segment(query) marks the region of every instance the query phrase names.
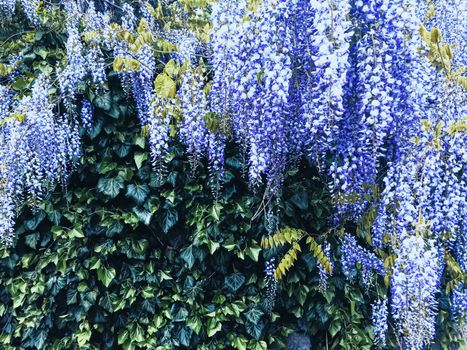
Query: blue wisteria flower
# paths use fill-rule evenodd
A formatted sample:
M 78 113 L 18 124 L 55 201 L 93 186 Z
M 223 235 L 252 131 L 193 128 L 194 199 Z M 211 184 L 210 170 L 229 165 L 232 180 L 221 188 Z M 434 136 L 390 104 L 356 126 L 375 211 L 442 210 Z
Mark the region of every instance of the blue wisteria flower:
M 59 182 L 66 182 L 67 177 L 80 153 L 80 140 L 76 121 L 70 120 L 66 115 L 57 117 L 54 113 L 54 106 L 49 100 L 50 81 L 45 76 L 41 76 L 35 81 L 30 95 L 23 98 L 9 108 L 5 106 L 1 108 L 3 126 L 0 132 L 0 201 L 2 205 L 0 212 L 0 236 L 2 241 L 11 243 L 12 239 L 15 212 L 18 206 L 21 206 L 24 200 L 32 206 L 39 204 L 50 185 Z M 0 91 L 8 93 L 3 86 Z
M 363 283 L 368 287 L 372 282 L 373 272 L 383 276 L 386 274 L 383 261 L 372 252 L 367 250 L 359 245 L 354 237 L 347 233 L 346 233 L 342 240 L 341 255 L 342 268 L 345 276 L 352 281 L 355 275 L 355 270 L 358 264 L 360 268 Z
M 378 299 L 372 306 L 372 321 L 374 329 L 375 339 L 375 343 L 378 347 L 383 348 L 386 346 L 386 340 L 388 329 L 388 301 L 387 297 L 383 297 L 382 299 Z
M 391 309 L 393 317 L 397 321 L 398 329 L 407 347 L 416 350 L 420 350 L 430 343 L 435 333 L 437 302 L 436 295 L 439 289 L 441 264 L 439 253 L 433 240 L 425 241 L 421 235 L 405 237 L 397 251 L 397 258 L 395 263 L 391 285 Z

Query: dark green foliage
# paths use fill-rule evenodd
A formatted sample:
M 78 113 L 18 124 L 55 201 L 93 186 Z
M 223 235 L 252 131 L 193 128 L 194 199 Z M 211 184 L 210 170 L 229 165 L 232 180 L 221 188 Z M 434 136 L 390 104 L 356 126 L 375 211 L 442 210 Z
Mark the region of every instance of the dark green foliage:
M 175 143 L 165 178 L 160 181 L 149 165 L 147 143 L 140 133 L 140 129 L 127 100 L 116 87 L 108 97 L 93 99 L 97 110 L 94 130 L 84 137 L 84 156 L 66 189 L 57 188 L 35 213 L 26 210 L 18 221 L 17 238 L 14 248 L 0 250 L 0 343 L 3 349 L 165 349 L 180 348 L 203 349 L 284 349 L 287 335 L 296 330 L 310 335 L 315 349 L 360 349 L 371 349 L 370 301 L 374 296 L 374 291 L 365 292 L 346 283 L 336 270 L 325 296 L 319 292 L 316 260 L 311 253 L 302 254 L 297 263 L 280 284 L 275 308 L 270 316 L 267 311 L 263 269 L 264 257 L 274 252 L 260 250 L 259 243 L 265 231 L 261 220 L 251 220 L 261 201 L 261 190 L 254 196 L 241 176 L 241 164 L 233 147 L 227 158 L 226 182 L 216 202 L 209 187 L 205 164 L 200 164 L 195 178 L 191 177 L 190 166 L 180 145 Z M 320 180 L 312 169 L 304 165 L 287 175 L 281 207 L 283 225 L 300 228 L 318 236 L 327 230 L 330 214 L 328 197 Z

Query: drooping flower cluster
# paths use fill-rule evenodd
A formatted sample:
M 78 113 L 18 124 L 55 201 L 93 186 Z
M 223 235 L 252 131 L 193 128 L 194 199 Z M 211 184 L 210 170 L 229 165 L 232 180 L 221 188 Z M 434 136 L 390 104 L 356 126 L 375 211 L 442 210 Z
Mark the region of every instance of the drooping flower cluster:
M 378 299 L 372 306 L 372 321 L 374 329 L 375 338 L 375 342 L 380 348 L 384 348 L 386 345 L 386 337 L 388 329 L 388 301 L 387 297 L 383 297 L 382 299 Z
M 383 261 L 380 259 L 373 253 L 360 246 L 353 235 L 346 233 L 342 240 L 342 252 L 341 250 L 342 258 L 342 268 L 345 275 L 348 279 L 353 279 L 355 276 L 355 269 L 358 263 L 359 264 L 362 280 L 365 285 L 368 286 L 372 283 L 373 272 L 383 276 L 387 273 L 384 267 Z
M 88 130 L 92 128 L 93 112 L 93 108 L 91 103 L 86 99 L 85 98 L 82 102 L 81 113 L 81 120 L 84 127 L 88 129 Z
M 328 279 L 329 275 L 327 270 L 320 263 L 318 264 L 319 278 L 320 278 L 319 283 L 319 288 L 320 292 L 324 294 L 327 288 Z M 323 249 L 324 255 L 329 262 L 330 262 L 332 270 L 334 268 L 334 264 L 331 261 L 330 253 L 331 251 L 331 245 L 328 243 L 326 243 Z
M 18 3 L 21 9 L 24 13 L 26 17 L 32 24 L 37 25 L 41 22 L 40 21 L 37 11 L 39 7 L 40 2 L 37 0 L 20 0 Z M 0 0 L 0 20 L 7 19 L 12 19 L 16 9 L 17 1 L 15 0 Z
M 442 266 L 439 255 L 433 240 L 425 241 L 421 235 L 416 236 L 408 236 L 402 241 L 397 253 L 391 286 L 392 298 L 391 308 L 393 317 L 397 322 L 400 333 L 404 335 L 405 347 L 412 349 L 421 349 L 430 342 L 435 333 L 435 328 L 437 305 L 436 295 L 439 287 Z
M 25 97 L 16 103 L 10 103 L 10 109 L 5 108 L 3 100 L 1 110 L 3 123 L 0 133 L 0 180 L 1 184 L 0 193 L 1 209 L 0 216 L 1 240 L 7 242 L 11 242 L 16 208 L 25 201 L 32 205 L 36 205 L 43 197 L 48 187 L 56 183 L 65 181 L 79 152 L 80 142 L 76 123 L 70 123 L 66 116 L 55 117 L 53 110 L 55 106 L 49 102 L 48 91 L 51 85 L 46 77 L 39 77 L 34 85 L 30 96 Z M 2 97 L 8 94 L 7 88 L 2 87 Z
M 86 25 L 88 30 L 91 30 L 90 24 L 87 20 L 91 18 L 95 21 L 101 18 L 104 22 L 96 25 L 92 30 L 98 30 L 106 20 L 104 16 L 99 16 L 91 17 L 90 15 L 95 14 L 94 6 L 91 6 L 85 16 L 80 16 L 77 4 L 70 2 L 66 2 L 66 10 L 70 15 L 67 22 L 67 29 L 68 37 L 66 43 L 66 64 L 57 71 L 57 76 L 63 101 L 68 111 L 74 113 L 76 106 L 76 97 L 85 81 L 85 78 L 90 77 L 90 82 L 99 88 L 106 82 L 106 75 L 104 57 L 100 45 L 100 39 L 91 35 L 87 46 L 83 41 L 82 34 L 79 30 L 80 20 L 83 17 L 83 21 Z
M 22 9 L 24 12 L 26 16 L 32 24 L 37 25 L 41 22 L 40 21 L 37 11 L 39 7 L 40 1 L 38 0 L 21 0 L 18 2 L 20 2 Z
M 16 5 L 16 1 L 14 0 L 1 0 L 0 3 L 0 19 L 2 19 L 10 17 L 14 14 Z
M 92 122 L 92 104 L 80 97 L 83 87 L 100 90 L 105 84 L 108 52 L 125 89 L 135 102 L 138 119 L 148 132 L 152 163 L 161 176 L 175 126 L 195 168 L 203 156 L 207 158 L 214 190 L 217 194 L 223 175 L 225 143 L 232 140 L 241 148 L 251 185 L 266 184 L 265 197 L 279 196 L 286 168 L 297 163 L 303 155 L 311 160 L 327 175 L 337 208 L 336 223 L 360 220 L 368 210 L 376 209 L 375 220 L 369 232 L 375 253 L 360 246 L 355 238 L 346 233 L 342 241 L 342 264 L 345 275 L 351 279 L 360 270 L 364 284 L 369 285 L 374 272 L 381 275 L 388 273 L 376 253 L 385 250 L 397 257 L 391 284 L 392 301 L 391 308 L 407 347 L 420 350 L 433 336 L 436 292 L 443 269 L 443 253 L 453 256 L 463 271 L 467 271 L 467 177 L 466 91 L 454 78 L 465 75 L 460 68 L 466 64 L 466 31 L 467 5 L 463 0 L 432 1 L 430 5 L 414 0 L 318 0 L 264 0 L 259 2 L 220 0 L 211 7 L 212 33 L 208 42 L 203 42 L 203 35 L 188 28 L 190 14 L 176 1 L 173 5 L 180 18 L 174 29 L 160 24 L 148 5 L 134 7 L 125 1 L 119 9 L 119 24 L 111 23 L 111 13 L 97 11 L 92 2 L 87 5 L 64 1 L 67 14 L 66 64 L 56 72 L 61 95 L 70 117 L 53 117 L 53 106 L 47 100 L 46 79 L 39 79 L 30 96 L 14 103 L 8 88 L 0 88 L 1 149 L 0 228 L 3 236 L 9 239 L 16 209 L 22 198 L 34 203 L 42 197 L 47 186 L 65 176 L 72 160 L 77 154 L 76 105 L 82 101 L 80 114 L 83 125 L 89 128 Z M 429 30 L 439 26 L 444 36 L 434 35 L 439 50 L 432 53 L 420 39 L 418 26 L 422 21 Z M 467 298 L 463 284 L 455 286 L 452 298 L 454 314 L 465 318 Z M 20 0 L 21 7 L 32 22 L 37 24 L 37 0 Z M 0 0 L 1 17 L 15 12 L 15 2 Z M 162 78 L 156 76 L 157 68 L 171 59 L 175 62 Z M 386 322 L 375 322 L 376 337 L 383 343 Z M 375 315 L 384 319 L 387 300 L 375 304 Z M 320 286 L 325 288 L 327 274 L 320 268 Z M 441 52 L 444 41 L 452 45 L 452 50 Z M 409 281 L 410 273 L 418 276 Z
M 342 115 L 343 84 L 347 67 L 347 55 L 350 37 L 350 24 L 345 15 L 350 7 L 346 1 L 314 3 L 298 0 L 264 1 L 255 12 L 245 10 L 245 2 L 219 1 L 213 12 L 214 32 L 212 39 L 214 75 L 211 95 L 214 112 L 220 115 L 222 126 L 232 128 L 234 137 L 248 155 L 249 176 L 252 184 L 258 184 L 266 177 L 267 193 L 272 196 L 279 193 L 287 163 L 296 159 L 307 149 L 306 153 L 325 153 L 316 147 L 316 143 L 325 144 L 319 136 L 329 136 L 331 132 L 332 118 Z

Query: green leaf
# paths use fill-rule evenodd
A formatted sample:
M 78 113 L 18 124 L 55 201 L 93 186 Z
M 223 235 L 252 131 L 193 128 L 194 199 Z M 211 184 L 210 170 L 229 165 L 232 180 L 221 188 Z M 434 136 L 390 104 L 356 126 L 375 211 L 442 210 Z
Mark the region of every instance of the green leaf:
M 195 258 L 193 254 L 193 249 L 191 245 L 181 251 L 181 257 L 187 264 L 190 269 L 192 268 L 195 262 Z
M 189 347 L 190 343 L 191 335 L 192 337 L 193 330 L 187 327 L 181 327 L 178 333 L 178 338 L 180 342 L 180 344 L 186 347 Z
M 149 191 L 149 187 L 145 184 L 141 185 L 137 184 L 129 184 L 127 188 L 126 196 L 131 198 L 135 200 L 138 204 L 142 204 L 144 202 L 148 195 Z
M 341 327 L 340 323 L 336 321 L 332 321 L 328 329 L 329 330 L 329 334 L 333 337 L 337 336 L 336 335 L 339 331 Z
M 136 135 L 135 136 L 134 141 L 135 145 L 136 145 L 143 149 L 145 148 L 145 142 L 146 142 L 144 137 L 138 134 Z
M 113 305 L 114 301 L 112 296 L 108 293 L 104 293 L 106 294 L 100 299 L 99 304 L 99 305 L 107 311 L 111 313 L 114 311 Z
M 127 340 L 129 336 L 129 331 L 126 329 L 125 329 L 119 333 L 118 336 L 118 345 L 120 345 L 124 344 Z
M 211 255 L 220 247 L 220 243 L 216 242 L 213 241 L 209 239 L 207 243 L 208 244 L 208 248 Z
M 138 219 L 146 225 L 150 225 L 152 217 L 153 214 L 147 210 L 136 207 L 135 208 L 134 206 L 133 211 L 136 215 Z
M 307 210 L 308 208 L 308 196 L 307 192 L 303 191 L 298 193 L 297 193 L 292 196 L 291 201 L 294 204 L 300 209 L 303 210 Z
M 222 329 L 222 323 L 218 321 L 214 318 L 210 318 L 207 322 L 207 333 L 208 337 L 212 337 L 214 335 L 219 331 Z
M 260 251 L 261 253 L 261 249 L 258 245 L 257 247 L 251 247 L 247 248 L 245 252 L 247 256 L 249 256 L 254 262 L 258 262 L 259 256 Z
M 29 87 L 30 83 L 31 82 L 25 79 L 25 78 L 20 76 L 19 78 L 15 80 L 16 81 L 12 84 L 12 88 L 16 90 L 23 90 Z
M 224 281 L 224 285 L 233 293 L 235 293 L 245 282 L 245 278 L 243 274 L 239 272 L 237 272 L 225 277 Z
M 67 237 L 72 238 L 84 238 L 85 236 L 83 232 L 80 228 L 73 228 L 67 233 Z
M 110 111 L 112 103 L 112 98 L 110 93 L 104 93 L 106 94 L 99 95 L 95 97 L 94 101 L 92 101 L 95 106 L 106 111 Z
M 175 209 L 171 208 L 167 209 L 162 212 L 162 216 L 161 225 L 163 232 L 167 234 L 172 227 L 177 223 L 178 219 L 178 213 Z
M 174 98 L 176 93 L 176 85 L 172 78 L 165 73 L 160 73 L 156 78 L 154 83 L 155 85 L 155 90 L 157 95 L 162 98 Z
M 142 342 L 145 340 L 144 335 L 144 331 L 142 327 L 137 323 L 136 324 L 133 328 L 133 330 L 134 331 L 130 332 L 131 339 L 137 342 Z
M 192 317 L 187 319 L 186 325 L 192 329 L 195 332 L 198 336 L 202 328 L 202 323 L 200 318 L 198 317 Z
M 134 160 L 138 170 L 139 169 L 140 169 L 142 165 L 143 162 L 148 159 L 148 153 L 146 152 L 136 152 L 134 156 Z
M 117 163 L 109 161 L 103 161 L 99 166 L 99 173 L 101 174 L 105 174 L 113 170 L 117 167 Z
M 174 60 L 171 60 L 165 64 L 164 72 L 172 78 L 175 78 L 178 74 L 180 69 L 178 65 Z
M 220 214 L 222 207 L 222 206 L 219 202 L 215 202 L 211 209 L 211 215 L 216 221 L 220 221 Z
M 124 183 L 123 179 L 119 176 L 118 176 L 114 178 L 100 178 L 98 182 L 97 187 L 98 191 L 102 193 L 111 198 L 115 198 L 120 192 L 124 187 Z
M 257 340 L 258 340 L 261 338 L 262 332 L 264 328 L 264 324 L 261 320 L 261 322 L 255 323 L 250 322 L 246 322 L 245 326 L 247 333 Z
M 253 322 L 251 323 L 256 323 L 260 321 L 261 317 L 264 313 L 260 310 L 256 308 L 253 308 L 244 313 L 244 314 L 248 321 Z
M 247 345 L 248 341 L 245 337 L 241 336 L 234 336 L 233 338 L 232 345 L 238 350 L 247 350 Z
M 33 234 L 27 235 L 25 238 L 25 242 L 27 246 L 31 248 L 36 249 L 37 244 L 40 238 L 40 237 L 39 233 L 35 233 Z
M 180 308 L 173 318 L 173 322 L 183 322 L 187 319 L 189 312 L 188 314 L 188 310 L 183 307 L 180 307 Z
M 107 288 L 115 277 L 116 276 L 116 272 L 114 268 L 108 268 L 102 267 L 97 270 L 97 272 L 98 280 L 102 282 L 106 288 Z

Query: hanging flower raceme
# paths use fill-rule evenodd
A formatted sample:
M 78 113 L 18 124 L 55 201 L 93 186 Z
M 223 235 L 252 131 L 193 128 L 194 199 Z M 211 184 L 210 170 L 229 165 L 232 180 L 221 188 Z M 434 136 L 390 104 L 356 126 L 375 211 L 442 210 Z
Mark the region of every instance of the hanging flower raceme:
M 166 98 L 164 99 L 155 96 L 150 103 L 148 121 L 149 141 L 151 152 L 151 157 L 153 168 L 161 178 L 165 169 L 165 157 L 169 151 L 170 133 L 170 125 L 171 119 L 175 117 L 177 112 L 177 105 L 175 99 Z
M 83 99 L 82 103 L 81 112 L 81 120 L 84 127 L 89 130 L 92 128 L 93 113 L 93 109 L 92 105 L 87 99 Z
M 14 0 L 1 0 L 0 3 L 0 20 L 7 18 L 9 18 L 14 14 L 16 5 L 16 1 Z
M 195 70 L 190 69 L 184 74 L 181 87 L 179 93 L 181 110 L 183 119 L 180 126 L 180 139 L 188 148 L 193 170 L 196 168 L 197 163 L 207 149 L 208 141 L 207 137 L 208 131 L 206 126 L 205 117 L 208 112 L 208 108 L 206 96 L 204 90 L 204 79 L 202 73 Z
M 372 306 L 372 321 L 374 329 L 375 339 L 375 343 L 378 347 L 383 348 L 386 346 L 386 338 L 388 330 L 388 301 L 387 297 L 383 297 L 382 299 L 378 299 Z
M 430 343 L 435 333 L 437 302 L 436 295 L 439 289 L 440 273 L 442 266 L 436 244 L 433 240 L 425 241 L 421 235 L 408 236 L 403 239 L 397 253 L 391 285 L 391 306 L 392 314 L 397 323 L 398 330 L 407 348 L 416 350 L 420 350 Z
M 79 136 L 76 122 L 72 123 L 66 116 L 56 117 L 53 111 L 55 106 L 49 102 L 48 91 L 51 85 L 46 77 L 39 77 L 34 84 L 30 96 L 24 97 L 7 112 L 2 108 L 3 118 L 0 139 L 0 177 L 1 181 L 0 198 L 2 205 L 0 220 L 0 226 L 2 230 L 0 234 L 2 241 L 11 242 L 14 219 L 16 209 L 21 207 L 24 201 L 31 205 L 36 205 L 41 201 L 48 188 L 58 182 L 64 182 L 73 166 L 73 162 L 79 154 Z
M 343 272 L 346 277 L 351 280 L 355 278 L 355 269 L 357 265 L 360 265 L 361 274 L 363 283 L 368 287 L 372 282 L 373 271 L 379 275 L 384 276 L 386 272 L 383 261 L 380 259 L 373 253 L 360 246 L 354 237 L 347 233 L 343 236 L 341 249 L 342 259 L 341 258 Z
M 86 59 L 83 44 L 77 26 L 77 18 L 72 18 L 68 24 L 68 36 L 66 44 L 67 62 L 63 69 L 58 70 L 57 75 L 58 80 L 62 97 L 65 105 L 70 110 L 74 110 L 76 102 L 76 97 L 79 87 L 86 75 Z
M 233 79 L 237 71 L 241 66 L 241 61 L 239 56 L 238 58 L 239 49 L 242 45 L 240 39 L 243 17 L 246 13 L 246 1 L 221 0 L 213 6 L 211 17 L 213 27 L 211 35 L 211 45 L 212 53 L 210 62 L 214 73 L 211 83 L 211 90 L 209 98 L 210 108 L 220 120 L 220 128 L 225 133 L 231 133 L 233 111 L 238 107 L 233 104 L 233 97 L 236 87 Z
M 319 278 L 320 276 L 319 283 L 319 289 L 322 294 L 324 294 L 327 288 L 328 278 L 329 278 L 329 274 L 325 267 L 321 264 L 318 264 Z M 334 267 L 334 265 L 331 261 L 330 254 L 331 250 L 331 246 L 329 243 L 325 243 L 323 251 L 324 255 L 329 262 L 330 260 L 331 267 L 331 271 Z
M 21 7 L 24 12 L 26 16 L 32 24 L 37 25 L 40 23 L 40 19 L 37 12 L 38 8 L 39 8 L 40 2 L 39 0 L 20 0 Z
M 213 85 L 212 97 L 222 99 L 230 92 L 231 99 L 226 106 L 235 106 L 232 117 L 232 127 L 236 138 L 248 153 L 249 176 L 252 184 L 259 184 L 265 174 L 269 193 L 275 194 L 280 188 L 287 158 L 288 148 L 287 139 L 290 129 L 288 123 L 288 94 L 291 76 L 291 60 L 289 55 L 291 44 L 287 23 L 289 12 L 287 1 L 265 1 L 256 12 L 248 14 L 248 18 L 238 24 L 241 13 L 236 9 L 230 12 L 231 24 L 226 26 L 227 34 L 214 37 L 213 45 L 215 58 L 224 55 L 232 57 L 232 65 L 228 70 L 218 65 L 221 70 L 218 74 L 226 74 Z M 235 48 L 231 46 L 231 41 L 238 44 Z M 235 39 L 230 39 L 230 35 L 235 35 Z
M 348 0 L 336 0 L 334 1 L 323 1 L 305 2 L 311 9 L 298 9 L 298 15 L 305 17 L 308 11 L 314 14 L 308 18 L 303 18 L 301 32 L 305 33 L 300 50 L 304 50 L 309 61 L 304 63 L 306 80 L 305 87 L 305 93 L 302 99 L 302 109 L 306 123 L 306 128 L 308 132 L 307 148 L 311 157 L 318 161 L 329 151 L 335 141 L 335 125 L 342 119 L 344 112 L 343 99 L 348 70 L 350 68 L 349 57 L 350 41 L 353 34 L 352 24 L 349 18 L 350 5 Z

